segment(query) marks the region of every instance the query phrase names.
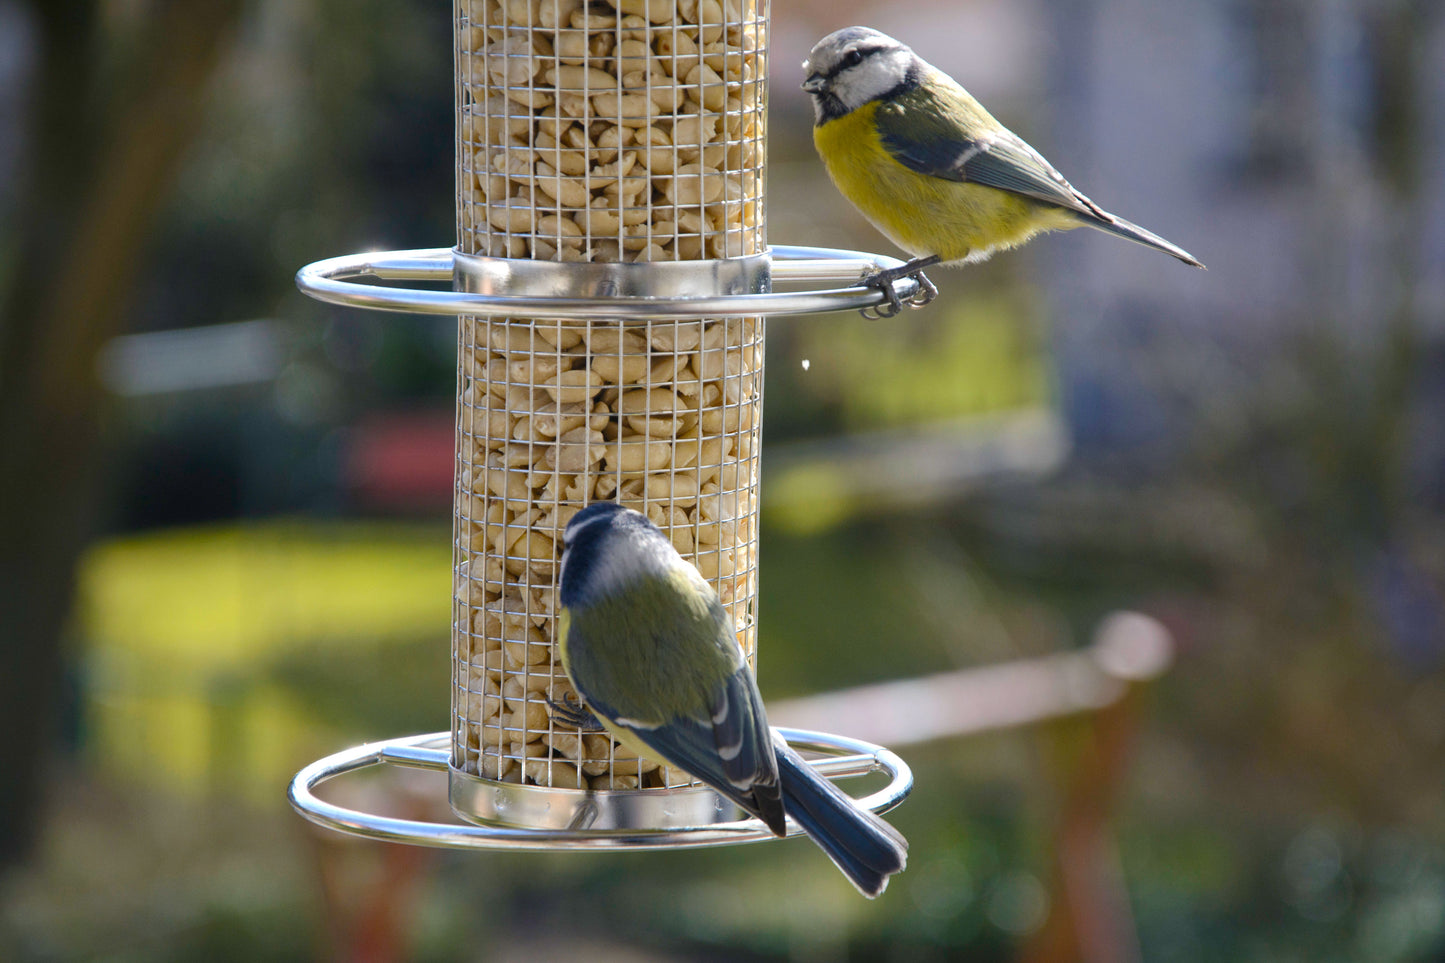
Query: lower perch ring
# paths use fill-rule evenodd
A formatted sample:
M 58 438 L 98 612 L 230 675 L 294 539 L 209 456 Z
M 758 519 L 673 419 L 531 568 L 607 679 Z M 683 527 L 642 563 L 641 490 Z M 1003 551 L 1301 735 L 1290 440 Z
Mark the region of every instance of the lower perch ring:
M 461 850 L 647 850 L 708 847 L 762 841 L 777 838 L 760 822 L 708 788 L 628 790 L 568 790 L 504 783 L 462 773 L 449 765 L 451 733 L 442 732 L 361 745 L 318 760 L 298 772 L 288 788 L 288 800 L 303 817 L 318 825 L 350 835 L 391 842 Z M 433 823 L 367 813 L 324 801 L 313 792 L 322 783 L 345 774 L 383 765 L 450 772 L 453 809 L 478 820 L 474 823 Z M 883 747 L 837 735 L 778 727 L 777 731 L 797 750 L 825 753 L 828 757 L 808 762 L 829 778 L 885 773 L 890 779 L 888 786 L 855 801 L 879 815 L 897 806 L 912 791 L 912 772 L 902 759 Z M 801 829 L 789 819 L 789 836 L 801 833 Z M 490 809 L 495 818 L 483 819 L 481 812 Z

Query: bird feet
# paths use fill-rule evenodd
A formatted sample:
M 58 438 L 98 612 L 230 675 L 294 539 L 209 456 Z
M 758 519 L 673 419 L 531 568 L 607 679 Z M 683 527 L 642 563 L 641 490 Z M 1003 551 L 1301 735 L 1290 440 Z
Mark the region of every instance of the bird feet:
M 570 698 L 557 701 L 548 696 L 546 702 L 550 709 L 553 717 L 559 722 L 583 732 L 602 732 L 606 729 L 593 713 L 584 705 Z
M 928 257 L 914 259 L 896 268 L 878 272 L 862 279 L 861 285 L 880 288 L 887 300 L 874 308 L 865 308 L 860 311 L 863 317 L 870 319 L 892 318 L 900 313 L 904 304 L 894 289 L 894 283 L 903 278 L 911 278 L 918 282 L 918 289 L 906 302 L 909 307 L 916 308 L 929 304 L 938 294 L 937 288 L 923 273 L 924 268 L 940 263 L 940 256 L 934 255 Z

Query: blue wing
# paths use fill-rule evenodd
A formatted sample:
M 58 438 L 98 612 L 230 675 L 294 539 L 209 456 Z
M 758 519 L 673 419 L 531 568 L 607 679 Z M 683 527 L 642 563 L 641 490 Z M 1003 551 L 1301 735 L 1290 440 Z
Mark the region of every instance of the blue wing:
M 929 83 L 876 108 L 875 121 L 883 148 L 901 165 L 920 174 L 941 179 L 992 187 L 1076 214 L 1081 223 L 1163 251 L 1194 267 L 1205 266 L 1183 249 L 1133 223 L 1109 213 L 1074 188 L 1038 152 L 991 117 L 967 92 L 945 75 L 935 72 Z
M 658 757 L 698 778 L 764 821 L 778 835 L 786 830 L 772 737 L 757 688 L 736 641 L 726 611 L 715 600 L 702 612 L 689 612 L 673 605 L 637 605 L 620 599 L 614 612 L 571 615 L 565 642 L 567 670 L 579 695 L 595 714 L 626 730 Z M 640 612 L 652 613 L 645 622 L 636 614 Z
M 769 729 L 749 670 L 743 666 L 717 692 L 705 717 L 677 717 L 655 727 L 626 726 L 632 734 L 664 759 L 691 774 L 765 822 L 779 836 L 786 832 L 777 761 Z
M 744 666 L 718 691 L 705 716 L 678 716 L 655 725 L 640 725 L 638 721 L 610 716 L 608 708 L 584 692 L 579 693 L 594 711 L 622 726 L 662 759 L 704 782 L 767 824 L 776 835 L 785 835 L 786 826 L 776 759 L 770 730 L 763 715 L 749 670 Z
M 979 108 L 960 99 L 968 95 L 960 90 L 952 98 L 936 91 L 905 96 L 879 107 L 875 116 L 883 146 L 897 162 L 919 173 L 948 180 L 985 185 L 1072 210 L 1089 217 L 1107 216 L 1101 209 L 1071 186 L 1039 153 L 1011 132 L 990 121 L 988 132 L 969 137 L 964 131 L 983 126 L 976 118 L 988 116 Z M 974 117 L 972 124 L 964 118 Z

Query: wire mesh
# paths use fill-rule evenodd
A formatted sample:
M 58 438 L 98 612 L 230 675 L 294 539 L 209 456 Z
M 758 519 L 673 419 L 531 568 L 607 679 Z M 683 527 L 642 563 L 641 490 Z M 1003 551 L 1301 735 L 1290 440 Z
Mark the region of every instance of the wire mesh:
M 689 777 L 631 756 L 604 735 L 580 732 L 553 721 L 548 703 L 573 696 L 555 653 L 556 587 L 562 528 L 592 500 L 613 499 L 647 514 L 717 589 L 750 658 L 755 658 L 758 471 L 764 326 L 762 318 L 630 322 L 463 318 L 459 318 L 454 613 L 453 766 L 487 778 L 557 787 L 617 789 L 687 784 Z M 567 261 L 659 261 L 750 256 L 766 250 L 763 198 L 767 0 L 458 0 L 455 9 L 459 249 L 469 254 Z

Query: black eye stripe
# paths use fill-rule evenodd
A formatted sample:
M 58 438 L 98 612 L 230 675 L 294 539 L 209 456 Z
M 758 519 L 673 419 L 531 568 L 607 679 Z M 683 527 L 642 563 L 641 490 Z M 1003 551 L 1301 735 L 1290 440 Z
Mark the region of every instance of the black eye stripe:
M 862 59 L 861 55 L 856 51 L 851 51 L 840 59 L 826 75 L 830 79 L 835 78 L 845 70 L 860 63 Z
M 871 56 L 887 48 L 879 46 L 864 46 L 851 49 L 840 58 L 828 76 L 834 77 L 844 70 L 858 65 Z

